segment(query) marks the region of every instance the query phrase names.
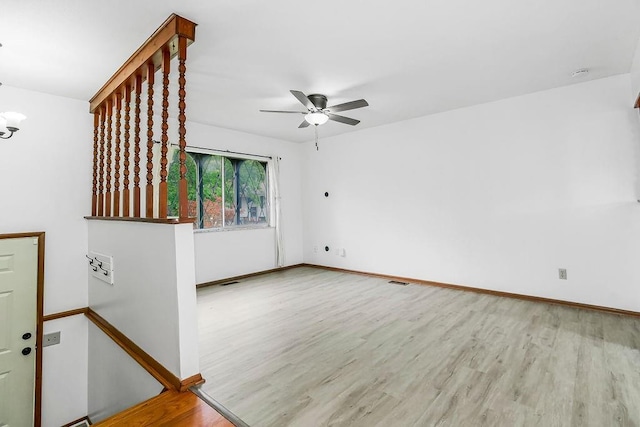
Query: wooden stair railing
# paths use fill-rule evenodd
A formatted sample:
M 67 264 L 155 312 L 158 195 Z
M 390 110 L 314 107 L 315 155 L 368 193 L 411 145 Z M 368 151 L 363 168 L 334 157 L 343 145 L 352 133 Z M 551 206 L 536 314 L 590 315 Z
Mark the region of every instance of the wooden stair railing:
M 173 13 L 120 68 L 90 100 L 90 113 L 94 114 L 92 206 L 90 218 L 134 220 L 173 223 L 194 221 L 188 215 L 186 153 L 186 65 L 187 47 L 195 41 L 195 23 Z M 174 217 L 169 219 L 168 204 L 168 189 L 169 105 L 170 62 L 177 57 L 178 61 L 178 158 L 179 162 L 178 195 L 178 212 L 171 212 Z M 159 159 L 154 159 L 154 110 L 155 74 L 159 70 L 162 76 L 158 79 L 161 86 L 161 147 Z M 144 192 L 144 209 L 141 208 L 141 133 L 146 130 L 146 186 Z M 147 87 L 146 112 L 147 116 L 146 129 L 141 128 L 143 82 Z M 154 184 L 154 165 L 159 165 L 160 174 L 158 182 Z M 130 166 L 133 160 L 133 180 L 130 176 Z M 131 123 L 131 113 L 133 109 L 133 127 Z

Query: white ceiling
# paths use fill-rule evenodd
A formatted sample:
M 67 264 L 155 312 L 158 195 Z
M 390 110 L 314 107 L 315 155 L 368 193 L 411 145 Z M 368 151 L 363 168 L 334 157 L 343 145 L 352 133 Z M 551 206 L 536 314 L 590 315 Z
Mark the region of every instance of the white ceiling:
M 327 94 L 330 105 L 365 98 L 371 107 L 340 113 L 363 121 L 356 128 L 331 121 L 319 129 L 323 137 L 429 114 L 575 83 L 570 75 L 576 68 L 589 67 L 592 72 L 580 81 L 629 72 L 639 34 L 640 0 L 464 0 L 371 0 L 367 1 L 231 0 L 120 0 L 98 1 L 76 0 L 2 0 L 0 34 L 0 81 L 7 85 L 88 101 L 100 87 L 172 12 L 198 23 L 195 42 L 189 49 L 187 65 L 189 120 L 297 142 L 313 139 L 313 128 L 297 129 L 303 116 L 260 113 L 258 109 L 303 109 L 288 90 Z

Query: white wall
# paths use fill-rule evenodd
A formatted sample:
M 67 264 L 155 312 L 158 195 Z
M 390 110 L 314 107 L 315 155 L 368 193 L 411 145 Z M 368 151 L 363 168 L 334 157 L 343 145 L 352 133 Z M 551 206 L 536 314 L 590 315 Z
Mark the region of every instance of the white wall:
M 635 101 L 640 93 L 640 41 L 639 39 L 636 49 L 631 69 L 631 85 L 633 102 Z
M 275 228 L 270 228 L 257 229 L 221 231 L 197 232 L 194 235 L 196 263 L 196 283 L 200 283 L 268 270 L 275 268 Z M 302 247 L 301 238 L 298 247 Z
M 82 215 L 90 214 L 91 192 L 92 116 L 88 112 L 88 103 L 10 87 L 3 84 L 0 88 L 0 111 L 19 111 L 27 116 L 18 133 L 8 140 L 0 140 L 0 233 L 35 231 L 45 231 L 45 314 L 87 306 L 87 278 L 83 260 L 86 249 L 86 225 Z M 87 390 L 86 351 L 87 343 L 86 320 L 82 315 L 45 324 L 45 332 L 61 331 L 62 341 L 59 345 L 43 348 L 43 426 L 58 426 L 85 415 L 87 407 Z
M 312 144 L 305 144 L 304 254 L 306 262 L 353 269 L 640 311 L 638 255 L 640 251 L 640 206 L 636 189 L 639 169 L 640 127 L 629 101 L 630 75 L 617 76 L 365 130 L 322 140 L 317 153 Z M 558 268 L 568 268 L 568 280 L 558 280 Z M 346 258 L 335 255 L 335 248 L 346 248 Z M 324 244 L 331 246 L 331 254 L 322 250 Z
M 286 265 L 302 263 L 302 249 L 301 176 L 301 144 L 280 141 L 270 138 L 189 122 L 187 129 L 187 141 L 190 146 L 247 153 L 257 155 L 280 157 L 280 182 L 282 213 L 282 228 L 286 257 Z M 275 234 L 273 229 L 255 229 L 253 230 L 234 230 L 219 232 L 195 232 L 196 272 L 196 282 L 201 283 L 276 268 L 275 249 Z
M 89 399 L 88 416 L 94 424 L 108 417 L 157 395 L 162 391 L 163 386 L 157 381 L 107 335 L 93 324 L 89 322 L 89 382 L 90 386 L 88 393 Z
M 199 373 L 193 241 L 192 224 L 175 225 L 132 222 L 90 220 L 89 225 L 89 251 L 113 257 L 114 273 L 114 284 L 111 285 L 89 276 L 89 306 L 181 380 Z
M 84 417 L 87 413 L 87 382 L 88 362 L 87 331 L 88 323 L 84 314 L 76 316 L 45 322 L 44 327 L 44 334 L 60 331 L 60 344 L 43 348 L 43 385 L 42 422 L 43 426 L 57 427 L 79 418 Z

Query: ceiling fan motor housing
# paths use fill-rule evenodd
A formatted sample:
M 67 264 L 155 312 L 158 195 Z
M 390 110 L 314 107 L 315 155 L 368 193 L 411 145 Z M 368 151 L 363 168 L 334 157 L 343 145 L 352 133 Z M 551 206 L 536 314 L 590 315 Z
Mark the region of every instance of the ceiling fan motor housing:
M 312 94 L 307 96 L 307 97 L 315 107 L 319 110 L 323 110 L 326 108 L 327 104 L 327 98 L 325 95 L 319 94 Z

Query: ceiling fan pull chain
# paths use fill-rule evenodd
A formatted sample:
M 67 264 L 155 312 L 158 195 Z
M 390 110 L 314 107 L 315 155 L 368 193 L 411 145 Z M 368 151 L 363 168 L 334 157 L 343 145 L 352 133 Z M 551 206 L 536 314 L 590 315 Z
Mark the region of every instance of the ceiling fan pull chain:
M 315 130 L 315 141 L 316 151 L 319 151 L 318 142 L 318 126 L 317 124 L 314 126 Z

